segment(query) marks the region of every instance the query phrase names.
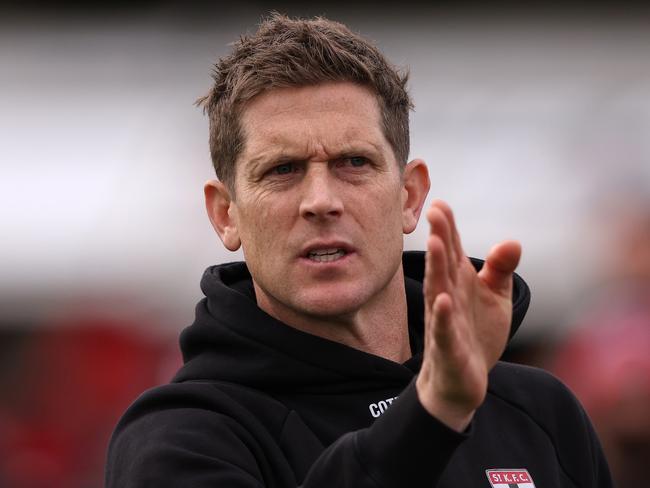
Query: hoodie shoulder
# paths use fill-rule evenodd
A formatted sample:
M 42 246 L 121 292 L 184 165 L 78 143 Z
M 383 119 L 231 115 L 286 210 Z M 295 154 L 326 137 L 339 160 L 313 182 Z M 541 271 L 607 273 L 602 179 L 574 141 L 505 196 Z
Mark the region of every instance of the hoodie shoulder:
M 153 388 L 142 394 L 127 410 L 117 427 L 116 432 L 124 425 L 136 423 L 145 417 L 158 414 L 167 411 L 173 412 L 180 419 L 188 419 L 180 411 L 204 412 L 229 418 L 241 423 L 253 426 L 253 430 L 264 425 L 271 435 L 277 435 L 281 430 L 282 425 L 289 413 L 287 407 L 262 392 L 239 385 L 216 381 L 201 381 L 197 380 L 178 383 L 172 383 Z
M 109 447 L 106 474 L 106 486 L 123 488 L 143 486 L 206 486 L 205 482 L 223 484 L 222 473 L 235 473 L 240 480 L 261 480 L 265 477 L 257 455 L 265 444 L 275 445 L 289 412 L 283 405 L 260 393 L 237 386 L 198 381 L 196 382 L 174 383 L 154 388 L 142 394 L 127 410 L 114 431 Z M 252 405 L 260 405 L 261 400 L 263 408 L 250 409 Z M 236 465 L 236 470 L 223 468 Z
M 538 368 L 503 362 L 498 362 L 489 374 L 488 395 L 496 398 L 525 415 L 544 432 L 554 446 L 559 464 L 568 476 L 579 486 L 611 486 L 606 483 L 600 484 L 609 479 L 609 475 L 599 442 L 587 415 L 573 393 L 558 379 L 551 374 Z
M 546 408 L 554 412 L 559 403 L 567 403 L 574 406 L 579 405 L 574 396 L 562 382 L 547 371 L 533 367 L 500 361 L 495 366 L 490 373 L 488 392 L 525 411 L 532 417 L 538 419 L 548 419 Z

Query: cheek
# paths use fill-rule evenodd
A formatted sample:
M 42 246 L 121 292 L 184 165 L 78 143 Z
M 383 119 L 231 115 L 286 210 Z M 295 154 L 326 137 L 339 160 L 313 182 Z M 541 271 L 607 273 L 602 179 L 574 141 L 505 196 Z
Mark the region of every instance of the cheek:
M 271 199 L 258 199 L 255 205 L 247 205 L 240 212 L 240 234 L 244 251 L 257 252 L 262 249 L 270 249 L 278 245 L 282 245 L 283 240 L 283 236 L 288 218 L 286 214 L 286 209 L 282 207 L 282 202 L 272 201 L 268 201 Z
M 373 195 L 374 198 L 366 203 L 366 208 L 372 212 L 372 220 L 379 222 L 379 226 L 387 231 L 391 230 L 396 226 L 401 229 L 402 205 L 402 200 L 401 191 L 395 191 L 395 188 L 384 189 L 377 195 Z
M 252 215 L 246 218 L 246 224 L 240 227 L 240 232 L 244 253 L 256 253 L 263 247 L 267 247 L 273 243 L 275 239 L 271 234 L 271 230 L 263 224 L 267 219 L 267 215 L 261 213 L 256 215 Z
M 373 255 L 399 255 L 401 260 L 401 252 L 403 245 L 403 228 L 400 193 L 384 191 L 367 195 L 362 199 L 357 200 L 356 204 L 358 211 L 356 219 L 360 228 L 363 229 L 366 245 Z

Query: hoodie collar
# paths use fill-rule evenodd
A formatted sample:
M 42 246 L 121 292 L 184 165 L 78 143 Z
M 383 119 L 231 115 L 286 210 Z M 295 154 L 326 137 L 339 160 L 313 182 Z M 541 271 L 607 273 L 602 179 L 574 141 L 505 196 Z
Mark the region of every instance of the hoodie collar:
M 393 383 L 399 385 L 409 381 L 419 368 L 423 343 L 423 314 L 422 282 L 424 273 L 424 251 L 411 251 L 403 253 L 403 262 L 408 311 L 409 333 L 413 357 L 403 365 L 290 327 L 267 314 L 257 306 L 250 273 L 244 261 L 212 266 L 206 270 L 201 281 L 201 287 L 206 297 L 197 305 L 195 322 L 181 333 L 180 342 L 185 363 L 173 381 L 204 380 L 230 381 L 263 390 L 322 391 L 332 388 L 339 390 L 366 388 Z M 513 314 L 510 337 L 515 333 L 522 321 L 530 299 L 528 287 L 519 276 L 515 274 L 513 292 Z M 472 259 L 472 263 L 478 271 L 482 267 L 483 261 Z

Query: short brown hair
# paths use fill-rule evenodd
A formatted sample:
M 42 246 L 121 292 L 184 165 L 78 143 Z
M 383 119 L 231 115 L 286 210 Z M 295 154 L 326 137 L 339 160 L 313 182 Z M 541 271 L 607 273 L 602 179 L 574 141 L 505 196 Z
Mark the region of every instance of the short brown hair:
M 259 25 L 256 34 L 241 37 L 234 45 L 233 53 L 216 62 L 213 73 L 214 85 L 208 94 L 197 101 L 209 115 L 211 157 L 218 178 L 234 191 L 235 163 L 245 144 L 240 117 L 246 102 L 263 92 L 274 88 L 315 85 L 326 81 L 348 81 L 369 87 L 377 96 L 381 113 L 384 133 L 401 168 L 406 164 L 409 151 L 409 113 L 412 103 L 406 89 L 408 73 L 401 73 L 391 65 L 375 46 L 340 23 L 320 17 L 309 19 L 293 19 L 277 13 L 273 13 Z

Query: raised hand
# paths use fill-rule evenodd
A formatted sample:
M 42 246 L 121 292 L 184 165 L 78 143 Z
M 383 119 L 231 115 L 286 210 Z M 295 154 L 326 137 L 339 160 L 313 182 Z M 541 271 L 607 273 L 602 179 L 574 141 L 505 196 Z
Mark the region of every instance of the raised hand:
M 512 312 L 512 275 L 520 259 L 521 247 L 517 241 L 505 241 L 491 248 L 481 272 L 477 273 L 463 251 L 451 209 L 444 201 L 434 200 L 426 215 L 430 225 L 430 234 L 428 238 L 424 284 L 425 316 L 425 343 L 422 367 L 416 383 L 419 400 L 428 412 L 453 429 L 460 431 L 467 427 L 476 409 L 484 400 L 487 388 L 487 375 L 504 350 L 508 335 Z

